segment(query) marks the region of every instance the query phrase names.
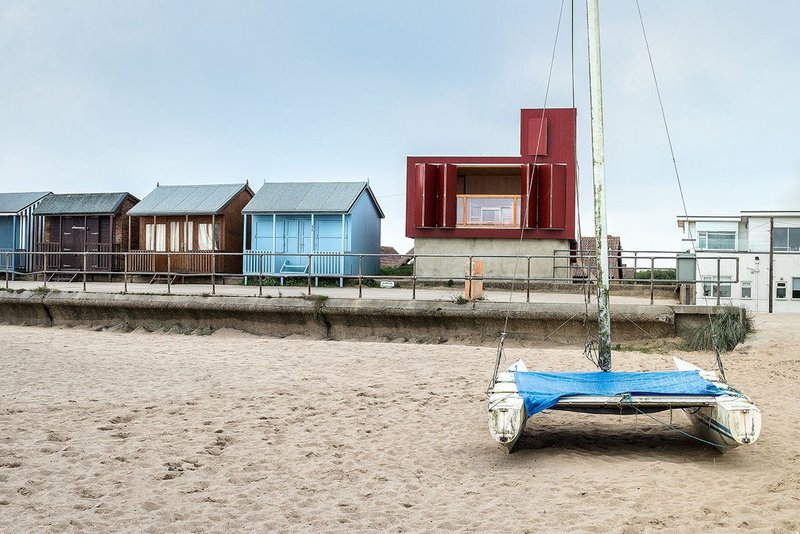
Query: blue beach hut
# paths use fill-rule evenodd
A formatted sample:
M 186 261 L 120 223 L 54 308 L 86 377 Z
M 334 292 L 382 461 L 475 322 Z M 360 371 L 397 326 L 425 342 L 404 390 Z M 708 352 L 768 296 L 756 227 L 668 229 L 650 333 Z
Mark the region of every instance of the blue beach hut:
M 12 272 L 21 272 L 28 271 L 31 266 L 31 258 L 29 253 L 33 251 L 37 235 L 41 230 L 35 223 L 33 212 L 44 197 L 52 193 L 46 192 L 21 192 L 19 193 L 0 193 L 0 269 Z
M 288 183 L 265 183 L 243 210 L 245 232 L 244 241 L 245 259 L 243 273 L 247 276 L 265 275 L 282 278 L 290 276 L 340 277 L 359 274 L 359 254 L 380 254 L 381 222 L 384 216 L 368 182 L 340 182 Z M 379 256 L 369 256 L 362 259 L 362 275 L 375 275 L 380 272 Z M 261 257 L 258 253 L 281 254 Z M 321 254 L 309 259 L 309 254 Z

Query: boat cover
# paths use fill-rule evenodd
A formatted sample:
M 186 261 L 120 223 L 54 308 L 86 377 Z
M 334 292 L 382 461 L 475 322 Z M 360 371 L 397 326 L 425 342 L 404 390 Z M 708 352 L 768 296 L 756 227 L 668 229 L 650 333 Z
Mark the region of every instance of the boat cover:
M 533 372 L 515 372 L 515 381 L 520 395 L 524 400 L 526 411 L 529 416 L 555 406 L 562 397 L 581 395 L 596 396 L 643 395 L 654 394 L 658 395 L 693 396 L 719 396 L 726 392 L 700 375 L 698 370 L 686 371 L 644 372 L 583 372 L 561 373 Z

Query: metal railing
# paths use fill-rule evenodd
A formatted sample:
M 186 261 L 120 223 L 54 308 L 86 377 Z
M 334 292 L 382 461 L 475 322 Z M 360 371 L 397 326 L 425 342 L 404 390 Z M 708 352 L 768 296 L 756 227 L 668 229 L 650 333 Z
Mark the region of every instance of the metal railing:
M 124 292 L 128 292 L 128 283 L 137 278 L 149 278 L 149 283 L 166 282 L 168 295 L 177 280 L 205 278 L 211 282 L 211 294 L 216 294 L 219 278 L 234 279 L 246 284 L 258 285 L 258 294 L 263 295 L 263 287 L 303 278 L 309 296 L 320 279 L 338 279 L 340 286 L 347 282 L 358 287 L 358 298 L 363 298 L 363 287 L 385 280 L 392 280 L 398 287 L 411 287 L 411 298 L 416 300 L 418 287 L 464 283 L 467 295 L 472 295 L 472 281 L 480 280 L 484 285 L 511 286 L 524 293 L 526 302 L 530 302 L 534 285 L 593 284 L 592 262 L 596 260 L 593 254 L 570 251 L 556 251 L 551 255 L 457 255 L 435 254 L 277 253 L 262 251 L 238 253 L 206 251 L 200 252 L 105 251 L 66 252 L 47 250 L 29 252 L 4 252 L 5 287 L 9 289 L 9 280 L 21 274 L 41 281 L 45 288 L 55 278 L 68 278 L 70 282 L 80 281 L 85 291 L 90 277 L 102 275 L 122 277 Z M 709 284 L 709 279 L 661 280 L 654 275 L 660 269 L 675 269 L 677 253 L 664 251 L 612 251 L 609 270 L 612 287 L 648 286 L 652 305 L 657 287 L 674 287 L 680 284 Z M 739 258 L 735 256 L 705 256 L 697 260 L 715 262 L 713 280 L 719 305 L 722 286 L 739 283 Z M 382 258 L 394 258 L 410 265 L 408 274 L 381 274 L 377 266 Z M 15 255 L 26 255 L 34 258 L 35 269 L 25 272 L 13 268 Z M 483 260 L 489 267 L 484 275 L 475 275 L 465 267 L 475 260 Z M 67 254 L 78 258 L 76 268 L 64 269 L 61 257 Z

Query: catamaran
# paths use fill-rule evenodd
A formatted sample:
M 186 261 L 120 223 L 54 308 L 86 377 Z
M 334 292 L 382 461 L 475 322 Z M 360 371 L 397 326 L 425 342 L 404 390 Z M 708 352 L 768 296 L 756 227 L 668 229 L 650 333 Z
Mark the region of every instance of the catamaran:
M 645 414 L 681 408 L 689 418 L 697 434 L 695 438 L 724 451 L 741 445 L 752 444 L 758 439 L 761 427 L 761 412 L 747 396 L 729 385 L 713 371 L 707 371 L 674 357 L 675 371 L 655 372 L 611 372 L 611 325 L 609 309 L 609 286 L 604 175 L 604 155 L 599 13 L 598 0 L 587 0 L 587 23 L 589 38 L 590 115 L 591 119 L 597 284 L 598 330 L 597 364 L 600 370 L 595 372 L 571 373 L 529 372 L 520 359 L 503 371 L 499 371 L 504 352 L 505 333 L 501 334 L 493 375 L 488 392 L 488 420 L 490 435 L 511 452 L 516 447 L 530 417 L 546 409 L 602 414 Z

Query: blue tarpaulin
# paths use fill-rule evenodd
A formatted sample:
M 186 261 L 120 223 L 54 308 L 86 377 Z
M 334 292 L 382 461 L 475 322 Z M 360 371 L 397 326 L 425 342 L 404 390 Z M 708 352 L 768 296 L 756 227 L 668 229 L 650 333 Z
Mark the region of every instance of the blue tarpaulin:
M 595 372 L 573 373 L 519 372 L 515 373 L 515 380 L 519 393 L 523 398 L 528 416 L 552 407 L 563 397 L 582 395 L 596 396 L 641 395 L 651 394 L 664 395 L 717 396 L 725 392 L 711 382 L 701 377 L 697 371 L 637 372 Z

